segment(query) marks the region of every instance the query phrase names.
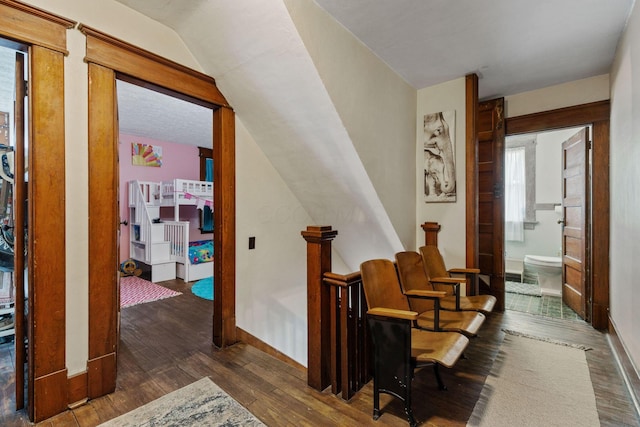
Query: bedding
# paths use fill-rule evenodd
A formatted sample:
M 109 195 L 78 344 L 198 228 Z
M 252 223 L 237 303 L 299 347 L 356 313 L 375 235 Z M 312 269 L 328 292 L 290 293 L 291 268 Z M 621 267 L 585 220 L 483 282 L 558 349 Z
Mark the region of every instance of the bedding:
M 213 240 L 203 240 L 201 241 L 195 241 L 189 243 L 189 254 L 188 254 L 190 262 L 193 265 L 209 262 L 212 262 L 214 258 Z

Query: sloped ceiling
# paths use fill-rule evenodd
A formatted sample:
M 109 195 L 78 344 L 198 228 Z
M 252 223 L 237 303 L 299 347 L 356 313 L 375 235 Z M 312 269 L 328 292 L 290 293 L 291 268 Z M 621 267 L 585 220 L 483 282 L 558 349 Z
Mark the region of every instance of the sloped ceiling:
M 301 41 L 282 1 L 249 0 L 235 1 L 213 0 L 117 0 L 122 3 L 174 29 L 182 38 L 207 74 L 214 76 L 219 86 L 258 143 L 316 223 L 334 225 L 344 237 L 336 241 L 336 247 L 349 267 L 356 269 L 360 260 L 381 256 L 388 257 L 403 248 Z M 608 72 L 617 44 L 634 0 L 481 0 L 401 0 L 387 1 L 351 0 L 315 0 L 416 89 L 451 80 L 475 71 L 480 76 L 480 98 L 509 95 Z M 344 205 L 352 208 L 348 215 L 344 215 Z
M 339 230 L 341 237 L 334 245 L 349 268 L 356 270 L 363 259 L 391 256 L 403 247 L 377 195 L 341 121 L 283 3 L 258 0 L 235 2 L 165 0 L 162 5 L 136 0 L 122 0 L 121 2 L 173 28 L 181 37 L 207 74 L 214 76 L 219 87 L 258 144 L 316 224 L 329 224 Z M 180 11 L 179 17 L 166 10 Z
M 405 0 L 383 1 L 357 0 L 314 0 L 324 9 L 358 38 L 410 84 L 418 89 L 452 80 L 473 72 L 480 76 L 479 93 L 481 99 L 510 95 L 588 77 L 608 73 L 620 35 L 635 0 L 455 0 Z M 212 0 L 177 1 L 173 0 L 117 0 L 174 29 L 183 24 L 206 3 L 228 3 Z M 141 111 L 137 103 L 147 103 L 142 94 L 136 94 L 122 108 Z M 127 130 L 135 132 L 138 125 L 125 123 Z M 241 1 L 247 11 L 253 8 L 252 2 Z M 204 27 L 192 29 L 192 33 L 206 31 Z M 162 126 L 170 120 L 152 120 Z M 199 134 L 193 131 L 190 141 L 196 140 Z M 268 6 L 281 1 L 264 1 Z M 172 135 L 171 129 L 166 129 L 163 135 Z M 159 117 L 172 114 L 159 112 Z M 175 132 L 179 138 L 186 134 Z

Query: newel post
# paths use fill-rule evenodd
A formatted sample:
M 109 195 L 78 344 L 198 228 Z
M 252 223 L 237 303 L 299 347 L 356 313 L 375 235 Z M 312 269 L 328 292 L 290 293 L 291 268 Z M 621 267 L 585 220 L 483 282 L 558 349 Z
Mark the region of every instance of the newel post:
M 300 233 L 307 242 L 307 279 L 308 345 L 308 385 L 320 391 L 325 389 L 330 383 L 330 318 L 329 287 L 323 285 L 323 277 L 326 272 L 330 272 L 332 267 L 331 258 L 331 242 L 339 232 L 330 226 L 308 226 L 306 230 Z
M 425 233 L 425 246 L 438 246 L 438 233 L 442 227 L 436 222 L 425 222 L 421 226 Z

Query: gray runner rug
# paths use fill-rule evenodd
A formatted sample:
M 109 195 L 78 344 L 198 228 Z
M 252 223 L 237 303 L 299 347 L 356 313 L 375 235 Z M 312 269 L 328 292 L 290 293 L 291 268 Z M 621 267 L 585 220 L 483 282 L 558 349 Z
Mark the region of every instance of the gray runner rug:
M 168 394 L 132 411 L 99 425 L 109 427 L 138 426 L 240 426 L 263 426 L 263 423 L 208 378 L 204 378 L 196 382 Z
M 530 426 L 582 426 L 600 426 L 596 405 L 595 397 L 584 350 L 565 344 L 541 340 L 526 336 L 507 333 L 493 366 L 467 425 L 492 427 L 511 426 L 525 427 Z

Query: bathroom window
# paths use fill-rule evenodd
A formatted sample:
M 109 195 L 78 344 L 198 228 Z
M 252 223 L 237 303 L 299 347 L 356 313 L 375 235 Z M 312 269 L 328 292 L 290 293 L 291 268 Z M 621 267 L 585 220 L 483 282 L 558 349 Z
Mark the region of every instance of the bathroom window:
M 524 229 L 534 229 L 536 222 L 535 188 L 536 154 L 536 138 L 531 136 L 507 138 L 505 153 L 505 239 L 516 241 L 524 241 Z
M 505 239 L 511 241 L 524 241 L 524 225 L 526 206 L 526 187 L 525 164 L 525 147 L 508 148 L 505 152 Z

